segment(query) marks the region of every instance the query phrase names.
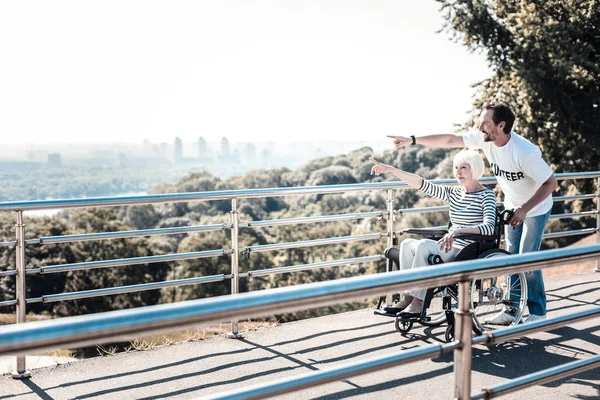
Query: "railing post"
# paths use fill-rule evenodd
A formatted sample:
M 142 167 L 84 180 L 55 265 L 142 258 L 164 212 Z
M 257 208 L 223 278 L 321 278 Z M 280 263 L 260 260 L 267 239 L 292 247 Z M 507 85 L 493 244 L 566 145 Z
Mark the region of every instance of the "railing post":
M 388 216 L 387 221 L 387 248 L 393 247 L 394 226 L 393 225 L 394 220 L 393 197 L 393 191 L 388 189 L 387 194 L 387 212 Z M 387 265 L 387 272 L 390 272 L 392 268 L 392 262 L 388 258 Z
M 231 231 L 231 247 L 232 251 L 231 256 L 231 294 L 235 295 L 239 293 L 239 246 L 238 242 L 239 228 L 239 223 L 237 207 L 237 199 L 233 197 L 231 208 L 231 222 L 232 226 Z M 231 332 L 227 337 L 234 338 L 241 338 L 242 336 L 238 331 L 238 320 L 231 320 Z
M 454 355 L 455 389 L 455 399 L 460 400 L 470 399 L 471 383 L 471 368 L 472 346 L 472 315 L 470 309 L 469 293 L 470 291 L 470 281 L 459 282 L 459 290 L 458 309 L 455 313 L 455 337 L 459 341 L 460 345 L 459 349 L 455 350 Z
M 596 242 L 600 244 L 600 177 L 597 178 L 596 195 L 596 210 L 597 214 L 596 225 Z M 600 272 L 600 260 L 596 260 L 596 265 L 594 269 L 594 272 Z
M 25 226 L 23 222 L 23 211 L 19 210 L 17 213 L 17 222 L 15 226 L 16 240 L 16 269 L 17 273 L 16 278 L 16 298 L 17 302 L 16 309 L 16 323 L 18 324 L 26 322 L 26 284 L 25 261 Z M 16 369 L 12 373 L 12 377 L 15 379 L 31 378 L 31 373 L 26 368 L 26 356 L 16 356 Z
M 394 220 L 393 197 L 393 192 L 390 188 L 387 192 L 387 239 L 386 248 L 390 248 L 393 246 L 394 228 Z M 393 264 L 391 259 L 387 259 L 386 267 L 386 271 L 389 272 L 392 270 Z M 386 304 L 390 306 L 393 302 L 393 294 L 388 294 L 386 297 Z

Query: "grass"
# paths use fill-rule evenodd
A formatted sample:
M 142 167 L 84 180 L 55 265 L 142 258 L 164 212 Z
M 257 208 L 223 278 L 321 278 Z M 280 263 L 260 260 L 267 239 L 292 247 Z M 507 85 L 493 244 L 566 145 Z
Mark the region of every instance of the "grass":
M 64 357 L 77 357 L 81 358 L 92 357 L 95 353 L 98 356 L 111 356 L 121 352 L 142 351 L 154 348 L 158 346 L 166 346 L 181 342 L 194 341 L 199 341 L 214 336 L 228 333 L 231 329 L 231 323 L 222 323 L 200 328 L 174 331 L 167 334 L 148 336 L 133 339 L 128 343 L 97 345 L 93 347 L 79 351 L 64 349 L 59 349 L 37 354 L 42 355 L 50 356 L 56 359 Z M 279 325 L 279 321 L 273 319 L 269 320 L 264 320 L 253 320 L 239 321 L 237 329 L 241 332 L 255 330 Z M 14 324 L 16 320 L 15 314 L 0 314 L 0 325 L 5 325 Z M 50 316 L 42 315 L 27 315 L 27 321 L 52 319 Z
M 117 353 L 119 349 L 117 346 L 112 346 L 106 347 L 102 345 L 97 345 L 96 348 L 99 356 L 111 356 Z
M 12 313 L 0 313 L 0 325 L 4 325 L 15 324 L 16 322 L 16 314 Z M 51 316 L 46 315 L 32 314 L 28 314 L 26 317 L 26 321 L 29 322 L 43 320 L 51 319 Z

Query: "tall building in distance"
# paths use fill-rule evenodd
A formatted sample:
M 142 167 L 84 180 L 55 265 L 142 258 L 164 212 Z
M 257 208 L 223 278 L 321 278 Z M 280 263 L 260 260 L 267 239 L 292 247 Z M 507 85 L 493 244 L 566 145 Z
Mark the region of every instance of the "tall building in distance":
M 177 163 L 182 161 L 183 157 L 183 147 L 181 139 L 178 137 L 176 137 L 174 143 L 174 161 Z
M 235 164 L 240 164 L 240 154 L 238 149 L 235 149 L 235 152 L 232 152 L 229 141 L 226 137 L 223 137 L 221 141 L 221 152 L 217 158 L 218 162 L 223 163 L 230 164 L 228 165 Z
M 117 162 L 119 167 L 124 168 L 128 166 L 127 157 L 127 156 L 125 153 L 121 152 L 117 154 Z
M 207 156 L 207 145 L 206 140 L 202 137 L 201 136 L 198 140 L 197 149 L 198 155 L 197 153 L 198 158 L 203 158 Z
M 256 146 L 252 143 L 246 143 L 243 149 L 242 160 L 247 164 L 255 164 L 257 161 L 257 151 Z
M 228 139 L 225 137 L 223 137 L 221 141 L 221 156 L 222 156 L 226 157 L 230 155 L 230 145 Z
M 48 166 L 52 168 L 57 168 L 61 167 L 61 158 L 60 153 L 48 153 L 47 158 Z
M 149 139 L 144 139 L 142 146 L 142 150 L 143 156 L 149 157 L 153 157 L 157 156 L 157 146 L 152 143 Z
M 168 157 L 168 144 L 164 142 L 161 142 L 158 146 L 158 156 L 162 158 L 167 159 Z

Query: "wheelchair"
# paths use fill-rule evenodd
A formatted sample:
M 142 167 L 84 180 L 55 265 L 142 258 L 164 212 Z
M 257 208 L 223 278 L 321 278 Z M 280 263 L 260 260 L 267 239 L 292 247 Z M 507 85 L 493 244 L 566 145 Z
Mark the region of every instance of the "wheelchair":
M 527 300 L 527 284 L 524 272 L 506 275 L 497 276 L 472 281 L 470 287 L 470 306 L 473 317 L 473 330 L 476 336 L 486 331 L 495 329 L 494 325 L 488 324 L 485 320 L 504 310 L 508 310 L 515 318 L 511 326 L 517 325 L 522 318 Z M 454 340 L 454 311 L 457 307 L 458 299 L 458 284 L 428 289 L 423 304 L 423 308 L 419 317 L 404 317 L 400 315 L 388 314 L 377 309 L 375 314 L 392 316 L 396 317 L 395 326 L 400 333 L 406 334 L 411 330 L 415 322 L 425 326 L 434 327 L 447 323 L 445 335 L 445 341 L 450 342 Z M 497 212 L 495 229 L 493 235 L 460 234 L 455 237 L 474 241 L 461 250 L 454 261 L 463 261 L 477 259 L 485 259 L 510 255 L 507 251 L 500 249 L 500 245 L 505 224 L 512 215 L 512 211 L 506 210 L 502 212 Z M 399 232 L 403 234 L 411 234 L 434 240 L 438 240 L 446 234 L 449 230 L 421 229 L 409 229 Z M 384 254 L 389 259 L 399 268 L 399 251 L 397 247 L 386 249 Z M 436 265 L 444 262 L 439 255 L 433 254 L 428 257 L 429 265 Z M 385 300 L 382 296 L 377 307 L 379 309 Z

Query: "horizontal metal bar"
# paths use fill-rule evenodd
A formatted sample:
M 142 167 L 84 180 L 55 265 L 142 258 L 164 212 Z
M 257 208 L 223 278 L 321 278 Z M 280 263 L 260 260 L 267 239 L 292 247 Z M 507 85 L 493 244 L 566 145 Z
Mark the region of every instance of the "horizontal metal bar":
M 435 212 L 448 211 L 449 210 L 449 206 L 433 206 L 431 207 L 415 208 L 403 209 L 395 210 L 394 213 L 397 214 L 401 214 L 422 213 L 430 213 Z
M 575 200 L 586 199 L 593 199 L 599 196 L 596 194 L 585 194 L 583 195 L 563 196 L 553 196 L 553 200 L 554 202 L 565 201 Z
M 127 293 L 144 291 L 172 287 L 222 281 L 226 279 L 224 274 L 215 275 L 175 280 L 149 283 L 125 286 L 75 292 L 47 295 L 42 296 L 42 302 L 46 303 L 77 299 L 87 298 Z
M 70 271 L 85 270 L 118 266 L 145 264 L 150 263 L 174 261 L 181 260 L 202 258 L 218 256 L 227 254 L 231 254 L 232 250 L 226 250 L 220 249 L 216 250 L 160 255 L 121 259 L 97 261 L 47 266 L 37 268 L 27 269 L 27 274 L 36 274 L 53 273 Z
M 594 355 L 594 356 L 560 365 L 513 379 L 505 383 L 500 384 L 487 389 L 482 389 L 482 392 L 471 396 L 471 399 L 489 399 L 494 398 L 533 386 L 537 385 L 541 385 L 564 378 L 572 376 L 595 368 L 600 367 L 600 355 Z
M 439 230 L 443 230 L 448 229 L 448 225 L 441 225 L 443 226 L 438 226 L 426 228 L 422 228 L 422 229 L 433 230 L 431 231 Z M 399 231 L 396 231 L 395 234 L 400 235 L 405 234 L 403 229 Z M 419 229 L 421 229 L 420 227 Z
M 279 243 L 245 247 L 240 249 L 240 252 L 261 252 L 284 249 L 302 247 L 308 247 L 331 244 L 352 242 L 355 241 L 362 241 L 379 239 L 386 234 L 374 233 L 373 234 L 369 234 L 350 236 L 328 238 L 293 242 Z
M 415 208 L 407 209 L 401 209 L 393 211 L 395 214 L 430 213 L 435 212 L 448 211 L 450 206 L 434 206 L 432 207 Z M 594 216 L 599 213 L 596 211 L 586 211 L 582 212 L 572 213 L 558 214 L 554 214 L 549 217 L 549 219 L 557 219 L 570 218 L 581 217 Z
M 270 197 L 296 195 L 319 194 L 366 191 L 371 190 L 402 189 L 410 188 L 405 182 L 395 181 L 391 182 L 363 183 L 355 184 L 314 186 L 300 187 L 288 187 L 253 189 L 230 190 L 206 192 L 158 194 L 135 196 L 102 197 L 92 198 L 42 200 L 30 201 L 4 202 L 0 203 L 0 211 L 17 211 L 90 207 L 107 207 L 140 204 L 169 203 L 199 201 Z M 588 179 L 600 177 L 600 171 L 554 174 L 558 180 L 577 179 Z M 443 185 L 457 185 L 457 181 L 453 179 L 438 179 L 431 182 Z M 494 177 L 485 177 L 480 179 L 481 184 L 490 184 L 498 182 Z
M 573 218 L 582 217 L 595 216 L 599 214 L 595 211 L 587 211 L 583 212 L 570 213 L 560 214 L 556 214 L 550 215 L 549 219 L 556 219 Z
M 182 227 L 177 227 L 154 229 L 138 230 L 111 232 L 95 233 L 75 235 L 52 236 L 26 240 L 26 244 L 49 244 L 71 242 L 75 242 L 133 237 L 159 235 L 166 235 L 184 233 L 203 231 L 217 231 L 231 228 L 231 224 L 215 224 L 213 225 L 190 226 Z
M 16 241 L 9 241 L 5 242 L 0 242 L 0 247 L 9 247 L 16 246 Z
M 585 179 L 596 178 L 600 177 L 600 171 L 588 171 L 590 172 L 586 172 L 564 173 L 556 174 L 554 175 L 559 181 L 566 180 L 570 180 Z
M 598 230 L 595 228 L 585 228 L 587 229 L 560 232 L 546 233 L 543 236 L 543 240 L 548 240 L 560 237 L 565 237 L 582 235 L 586 235 L 595 233 Z M 505 243 L 505 238 L 501 238 L 501 243 Z
M 76 235 L 52 236 L 26 240 L 26 244 L 49 244 L 122 238 L 143 236 L 162 235 L 185 233 L 201 231 L 217 231 L 231 228 L 231 224 L 214 224 L 209 225 L 181 227 L 113 232 L 96 233 Z M 364 213 L 344 214 L 336 215 L 286 219 L 276 220 L 254 221 L 240 224 L 240 227 L 257 227 L 322 222 L 340 220 L 375 217 L 381 216 L 385 213 L 379 212 L 366 212 Z M 395 211 L 396 214 L 435 212 L 448 210 L 449 206 L 439 206 L 435 207 L 404 209 Z M 551 215 L 550 219 L 581 217 L 598 215 L 593 211 L 585 212 L 555 215 Z M 0 245 L 10 246 L 14 246 L 16 242 L 2 242 Z
M 17 304 L 18 303 L 17 300 L 10 300 L 8 301 L 4 301 L 0 302 L 0 307 L 9 306 L 13 306 Z
M 287 266 L 268 269 L 249 271 L 244 274 L 240 274 L 240 277 L 246 276 L 250 277 L 259 276 L 263 276 L 293 272 L 295 272 L 336 266 L 345 265 L 350 265 L 381 260 L 385 256 L 381 255 L 374 256 L 366 256 L 362 257 L 338 260 L 291 266 Z
M 217 231 L 231 228 L 231 224 L 215 224 L 209 225 L 139 230 L 96 233 L 76 235 L 52 236 L 26 240 L 26 244 L 49 244 L 75 242 L 112 239 L 144 236 L 176 234 L 203 231 Z M 366 213 L 342 214 L 338 215 L 296 218 L 276 220 L 254 221 L 240 224 L 240 227 L 259 227 L 283 225 L 322 222 L 362 218 L 379 217 L 385 214 L 382 212 L 364 212 Z M 417 208 L 396 210 L 394 214 L 424 213 L 446 211 L 450 208 L 447 206 Z M 565 214 L 551 215 L 549 219 L 555 219 L 593 216 L 598 214 L 594 211 L 584 212 Z M 14 246 L 16 242 L 1 242 L 0 246 Z
M 219 191 L 178 193 L 129 196 L 86 198 L 7 202 L 0 203 L 0 211 L 56 209 L 91 207 L 108 207 L 139 204 L 172 203 L 181 202 L 237 199 L 244 198 L 256 198 L 295 195 L 320 194 L 365 191 L 372 190 L 399 189 L 408 187 L 405 182 L 396 181 L 392 182 L 362 183 L 358 184 L 293 187 L 229 190 Z M 441 184 L 456 184 L 456 180 L 450 179 L 437 181 Z
M 567 231 L 560 232 L 546 233 L 543 235 L 543 239 L 551 239 L 561 237 L 575 236 L 582 235 L 586 235 L 595 233 L 598 230 L 595 228 L 586 228 L 586 229 Z
M 19 354 L 68 345 L 74 347 L 107 342 L 117 338 L 129 337 L 141 334 L 152 334 L 201 325 L 244 318 L 262 317 L 284 312 L 291 312 L 321 307 L 342 302 L 378 296 L 384 293 L 446 285 L 451 283 L 525 271 L 541 269 L 600 259 L 600 243 L 569 248 L 549 250 L 477 260 L 455 262 L 429 267 L 375 274 L 239 294 L 234 296 L 225 296 L 115 311 L 7 326 L 0 331 L 0 355 Z
M 432 344 L 395 352 L 391 354 L 354 362 L 326 369 L 254 385 L 224 393 L 209 395 L 204 398 L 212 400 L 257 399 L 272 397 L 293 391 L 337 381 L 419 360 L 440 357 L 460 347 L 458 341 L 444 344 Z
M 350 214 L 326 215 L 322 216 L 309 217 L 295 218 L 275 220 L 253 221 L 239 224 L 240 227 L 261 227 L 283 225 L 323 222 L 364 218 L 370 218 L 383 216 L 383 212 L 376 211 L 374 212 L 354 213 Z
M 5 276 L 13 276 L 17 275 L 17 271 L 15 270 L 9 270 L 5 271 L 0 271 L 0 277 Z

